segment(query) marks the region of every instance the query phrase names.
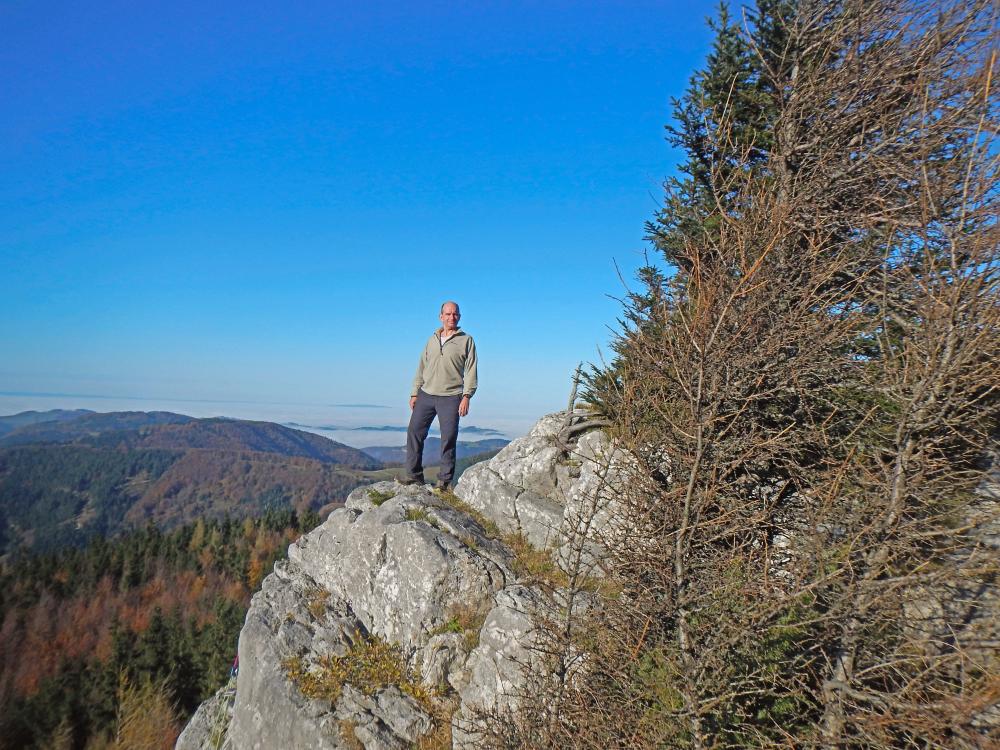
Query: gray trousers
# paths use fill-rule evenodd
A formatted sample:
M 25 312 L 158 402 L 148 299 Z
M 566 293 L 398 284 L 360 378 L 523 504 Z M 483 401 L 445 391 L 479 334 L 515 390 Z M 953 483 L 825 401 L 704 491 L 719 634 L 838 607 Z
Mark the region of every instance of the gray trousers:
M 451 482 L 455 470 L 456 448 L 459 421 L 458 410 L 462 396 L 434 396 L 418 390 L 416 403 L 412 411 L 407 432 L 406 455 L 406 472 L 409 478 L 423 481 L 422 455 L 425 441 L 432 421 L 437 415 L 441 436 L 441 460 L 438 482 Z

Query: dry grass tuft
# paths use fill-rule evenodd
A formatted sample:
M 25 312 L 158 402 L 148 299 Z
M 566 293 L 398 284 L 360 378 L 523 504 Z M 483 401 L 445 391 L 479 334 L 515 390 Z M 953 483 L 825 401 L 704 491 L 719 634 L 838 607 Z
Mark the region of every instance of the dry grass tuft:
M 305 595 L 308 610 L 313 617 L 320 620 L 326 613 L 326 604 L 332 593 L 321 587 L 312 587 L 305 591 Z
M 288 677 L 299 686 L 300 690 L 307 698 L 326 700 L 333 704 L 339 699 L 344 685 L 349 684 L 365 694 L 371 696 L 392 685 L 429 707 L 432 694 L 421 684 L 419 672 L 405 664 L 400 647 L 390 644 L 377 635 L 360 639 L 343 657 L 333 654 L 321 656 L 313 669 L 306 668 L 301 658 L 296 657 L 283 661 L 283 667 Z

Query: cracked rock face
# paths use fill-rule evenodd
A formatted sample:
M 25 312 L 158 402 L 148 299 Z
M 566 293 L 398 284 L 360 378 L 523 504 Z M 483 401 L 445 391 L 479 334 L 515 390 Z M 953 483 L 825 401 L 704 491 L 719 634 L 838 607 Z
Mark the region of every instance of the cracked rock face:
M 546 417 L 525 437 L 512 441 L 490 460 L 470 467 L 461 476 L 454 493 L 476 510 L 495 522 L 504 533 L 522 533 L 536 547 L 550 546 L 556 539 L 562 520 L 564 505 L 559 501 L 557 467 L 562 452 L 555 444 L 555 435 L 558 431 L 557 419 Z
M 379 505 L 362 510 L 358 507 L 365 499 L 356 496 L 349 506 L 335 511 L 325 523 L 289 549 L 289 561 L 314 573 L 314 581 L 336 598 L 347 602 L 367 632 L 411 650 L 424 646 L 431 630 L 446 624 L 447 613 L 457 605 L 472 602 L 485 603 L 492 592 L 502 588 L 510 572 L 498 549 L 490 557 L 465 543 L 478 536 L 488 548 L 485 535 L 460 516 L 431 495 L 401 494 Z M 458 535 L 447 530 L 449 522 Z
M 516 708 L 518 693 L 524 682 L 524 668 L 530 664 L 533 657 L 531 649 L 535 621 L 534 614 L 541 604 L 538 594 L 529 587 L 514 585 L 499 593 L 496 598 L 496 605 L 489 613 L 481 629 L 479 644 L 470 655 L 458 680 L 461 706 L 452 721 L 453 747 L 463 750 L 472 750 L 479 745 L 474 718 L 477 711 Z
M 213 749 L 224 735 L 221 747 L 237 750 L 283 750 L 287 748 L 408 748 L 435 729 L 432 706 L 395 685 L 373 690 L 372 686 L 344 684 L 335 703 L 306 697 L 289 674 L 315 671 L 325 655 L 343 656 L 374 637 L 398 647 L 402 659 L 425 688 L 456 709 L 451 724 L 454 748 L 476 747 L 472 718 L 479 712 L 510 706 L 522 680 L 522 667 L 532 659 L 533 612 L 541 600 L 539 592 L 514 580 L 512 552 L 469 514 L 424 487 L 382 482 L 358 489 L 323 524 L 291 545 L 287 560 L 278 563 L 253 599 L 239 641 L 240 668 L 234 697 L 219 695 L 202 705 L 177 742 L 179 750 Z M 537 547 L 557 547 L 567 508 L 590 481 L 586 461 L 567 458 L 555 441 L 567 415 L 543 417 L 527 436 L 513 442 L 492 460 L 465 471 L 456 494 L 506 533 L 521 532 Z M 603 438 L 594 432 L 579 441 L 594 457 L 602 450 Z
M 564 451 L 557 438 L 566 421 L 566 412 L 543 417 L 526 436 L 513 441 L 488 461 L 472 466 L 463 473 L 455 489 L 455 494 L 477 511 L 496 523 L 503 532 L 523 534 L 533 546 L 540 548 L 558 548 L 572 531 L 580 533 L 590 538 L 589 553 L 594 560 L 600 557 L 603 539 L 616 532 L 615 498 L 621 483 L 628 480 L 629 459 L 619 450 L 613 449 L 606 435 L 598 430 L 584 433 L 569 451 Z

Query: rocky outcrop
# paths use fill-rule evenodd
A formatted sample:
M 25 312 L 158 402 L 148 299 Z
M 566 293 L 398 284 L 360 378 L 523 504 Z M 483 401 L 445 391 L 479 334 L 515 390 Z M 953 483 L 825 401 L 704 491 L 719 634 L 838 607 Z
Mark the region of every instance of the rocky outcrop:
M 178 738 L 176 746 L 192 748 L 216 748 L 220 746 L 232 717 L 233 698 L 235 697 L 235 686 L 232 679 L 229 684 L 220 689 L 215 695 L 201 704 Z
M 201 706 L 177 742 L 179 750 L 275 750 L 289 748 L 476 748 L 480 716 L 514 706 L 527 689 L 525 668 L 534 664 L 540 615 L 589 605 L 585 594 L 563 600 L 564 591 L 552 585 L 545 593 L 517 575 L 526 540 L 537 550 L 548 550 L 559 565 L 577 564 L 599 575 L 604 547 L 623 531 L 615 499 L 622 483 L 635 478 L 629 456 L 615 450 L 601 432 L 580 430 L 567 451 L 567 413 L 547 416 L 490 460 L 467 469 L 452 495 L 438 495 L 429 489 L 386 482 L 356 490 L 322 525 L 296 542 L 253 598 L 239 642 L 240 670 L 237 681 Z M 997 524 L 998 473 L 995 468 L 974 511 L 983 517 L 969 521 L 981 531 L 973 546 L 961 552 L 971 561 L 995 555 L 1000 546 Z M 994 584 L 953 601 L 975 600 L 977 607 L 965 619 L 983 649 L 996 651 L 999 598 Z M 1000 722 L 995 707 L 986 707 L 976 719 L 986 733 Z M 794 546 L 794 522 L 787 544 L 775 553 L 789 556 Z M 669 478 L 670 466 L 666 459 L 656 471 Z M 933 591 L 918 603 L 934 606 Z
M 511 443 L 490 460 L 470 467 L 462 476 L 455 490 L 456 495 L 477 511 L 494 520 L 503 532 L 520 534 L 538 548 L 558 547 L 584 518 L 593 524 L 595 541 L 613 525 L 616 489 L 626 471 L 627 459 L 620 451 L 613 451 L 605 434 L 597 430 L 583 433 L 567 453 L 558 439 L 566 424 L 566 413 L 559 413 L 543 417 L 526 436 Z
M 539 591 L 517 580 L 515 560 L 504 535 L 521 534 L 539 548 L 560 546 L 560 529 L 573 513 L 573 505 L 597 480 L 597 460 L 605 443 L 598 433 L 585 434 L 578 443 L 583 456 L 567 455 L 556 439 L 567 415 L 559 414 L 543 418 L 527 436 L 511 443 L 490 461 L 467 469 L 455 490 L 458 497 L 437 495 L 428 488 L 385 482 L 358 489 L 320 526 L 297 541 L 254 596 L 239 641 L 240 668 L 234 698 L 221 693 L 201 707 L 176 744 L 179 750 L 227 747 L 236 750 L 276 750 L 280 748 L 406 748 L 433 735 L 446 747 L 449 732 L 455 747 L 476 747 L 474 717 L 480 712 L 511 705 L 522 682 L 523 667 L 531 661 L 534 613 L 542 600 Z M 324 678 L 377 651 L 381 660 L 370 681 L 352 677 L 326 686 Z M 393 671 L 396 679 L 380 683 L 378 669 Z

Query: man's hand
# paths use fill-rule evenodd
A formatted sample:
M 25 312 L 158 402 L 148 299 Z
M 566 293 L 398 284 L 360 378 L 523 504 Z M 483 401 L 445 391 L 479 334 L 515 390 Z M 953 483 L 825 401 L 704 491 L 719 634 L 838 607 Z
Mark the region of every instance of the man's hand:
M 460 402 L 458 412 L 459 416 L 463 417 L 467 416 L 469 412 L 469 408 L 470 400 L 468 396 L 463 396 Z
M 416 400 L 417 402 L 417 397 L 415 396 L 411 396 L 409 402 L 409 404 L 411 411 L 415 408 Z

